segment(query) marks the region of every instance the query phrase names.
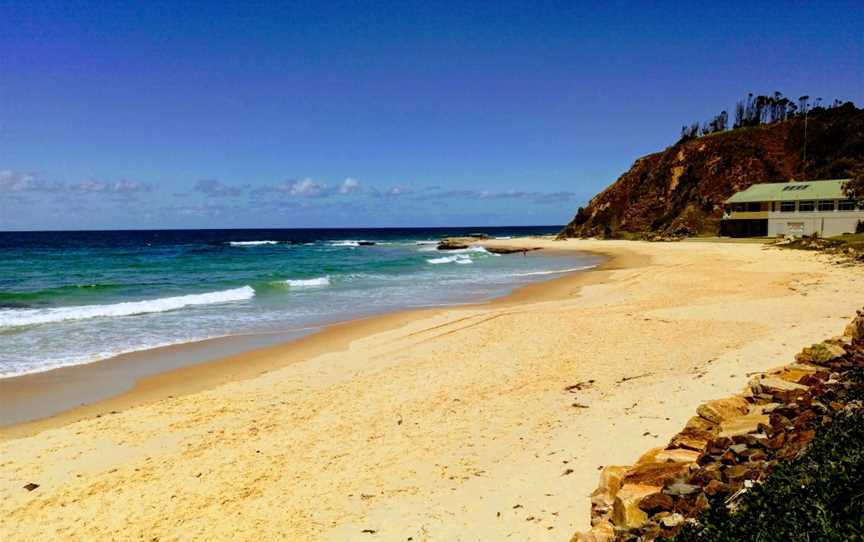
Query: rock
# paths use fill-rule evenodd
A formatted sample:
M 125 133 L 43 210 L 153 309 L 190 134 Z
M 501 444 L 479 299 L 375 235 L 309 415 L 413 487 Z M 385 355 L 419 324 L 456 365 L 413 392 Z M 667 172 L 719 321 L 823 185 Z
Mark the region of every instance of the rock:
M 671 529 L 683 524 L 685 520 L 684 516 L 679 513 L 674 513 L 665 517 L 660 520 L 660 524 L 663 528 L 667 529 Z
M 655 463 L 657 461 L 655 459 L 657 454 L 663 450 L 663 448 L 657 447 L 650 449 L 642 454 L 637 460 L 635 464 L 637 466 L 643 464 Z
M 655 461 L 661 462 L 695 463 L 698 459 L 701 452 L 687 449 L 669 449 L 658 452 L 655 456 Z
M 718 429 L 717 425 L 699 416 L 694 416 L 689 420 L 684 429 L 673 437 L 669 443 L 668 448 L 684 448 L 701 452 L 705 451 L 707 444 L 717 433 Z
M 679 478 L 689 472 L 689 464 L 676 462 L 665 462 L 663 463 L 646 463 L 634 466 L 628 470 L 621 484 L 662 486 L 671 481 Z
M 639 506 L 640 501 L 647 496 L 661 491 L 662 486 L 641 484 L 624 484 L 618 492 L 615 498 L 613 507 L 612 522 L 616 527 L 630 529 L 641 527 L 649 517 Z
M 607 520 L 592 526 L 590 531 L 583 533 L 576 533 L 570 540 L 570 542 L 612 542 L 615 538 L 615 529 L 611 522 Z
M 844 335 L 850 338 L 854 341 L 864 340 L 864 311 L 858 311 L 857 316 L 845 327 Z
M 674 504 L 672 497 L 663 493 L 655 493 L 642 498 L 639 502 L 640 509 L 652 515 L 659 511 L 666 511 L 671 510 Z
M 802 381 L 807 377 L 818 374 L 824 374 L 827 376 L 825 369 L 814 365 L 799 363 L 794 363 L 777 372 L 774 376 L 787 381 L 795 383 L 803 383 Z
M 372 246 L 376 245 L 376 243 L 372 241 L 358 241 L 358 246 Z
M 751 387 L 757 386 L 761 393 L 765 393 L 769 394 L 776 400 L 783 403 L 788 403 L 793 401 L 798 397 L 802 395 L 808 390 L 807 386 L 788 381 L 777 377 L 768 377 L 764 378 L 757 378 L 751 381 Z
M 679 496 L 683 496 L 690 495 L 696 493 L 701 490 L 700 486 L 680 482 L 672 484 L 664 489 L 663 492 L 669 495 Z
M 735 396 L 729 398 L 710 401 L 704 403 L 697 408 L 697 413 L 702 417 L 711 422 L 718 424 L 725 420 L 740 416 L 747 413 L 749 409 L 749 404 L 744 398 Z
M 541 247 L 514 247 L 492 246 L 483 246 L 489 252 L 497 254 L 504 254 L 523 253 L 533 251 L 541 250 Z
M 41 486 L 38 484 L 30 482 L 22 487 L 25 489 L 29 492 L 31 492 Z
M 437 246 L 437 250 L 457 250 L 466 249 L 470 246 L 468 244 L 452 239 L 443 239 Z
M 614 501 L 615 496 L 621 487 L 623 479 L 629 468 L 624 466 L 607 466 L 602 470 L 598 487 L 592 492 L 591 497 L 592 507 L 597 508 L 611 508 Z
M 768 415 L 764 414 L 753 413 L 728 420 L 721 423 L 719 437 L 731 438 L 752 433 L 757 433 L 761 424 L 768 424 L 770 419 Z
M 845 355 L 845 350 L 840 345 L 825 341 L 827 342 L 818 343 L 804 349 L 795 358 L 798 363 L 813 363 L 819 365 L 827 363 Z
M 731 493 L 731 488 L 726 484 L 719 480 L 710 480 L 704 487 L 704 491 L 708 496 L 721 495 L 725 495 Z
M 729 466 L 723 470 L 724 475 L 729 482 L 738 482 L 745 479 L 755 479 L 763 466 L 761 462 L 753 462 L 749 463 Z

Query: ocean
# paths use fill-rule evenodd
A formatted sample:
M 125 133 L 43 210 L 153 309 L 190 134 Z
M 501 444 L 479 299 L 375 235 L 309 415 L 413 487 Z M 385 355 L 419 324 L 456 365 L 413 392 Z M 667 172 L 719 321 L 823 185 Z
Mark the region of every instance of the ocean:
M 327 324 L 396 310 L 476 302 L 503 295 L 518 286 L 597 265 L 599 258 L 591 255 L 554 255 L 535 253 L 498 256 L 478 247 L 457 251 L 436 251 L 436 239 L 482 232 L 498 238 L 557 233 L 561 227 L 474 228 L 183 230 L 63 232 L 0 232 L 0 378 L 99 360 L 129 352 L 217 337 L 275 332 L 287 337 L 305 335 Z

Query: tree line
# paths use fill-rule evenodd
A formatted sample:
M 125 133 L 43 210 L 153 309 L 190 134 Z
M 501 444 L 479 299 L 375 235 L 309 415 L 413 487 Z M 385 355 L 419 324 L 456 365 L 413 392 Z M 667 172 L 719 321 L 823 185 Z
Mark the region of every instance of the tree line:
M 776 91 L 770 95 L 755 95 L 751 93 L 737 102 L 735 106 L 732 129 L 770 124 L 826 109 L 821 103 L 823 98 L 812 99 L 807 95 L 799 97 L 797 102 L 786 97 L 780 91 Z M 682 126 L 680 141 L 685 141 L 713 133 L 727 131 L 729 123 L 729 115 L 727 111 L 723 110 L 708 121 L 698 122 Z M 840 107 L 844 102 L 836 99 L 827 108 Z

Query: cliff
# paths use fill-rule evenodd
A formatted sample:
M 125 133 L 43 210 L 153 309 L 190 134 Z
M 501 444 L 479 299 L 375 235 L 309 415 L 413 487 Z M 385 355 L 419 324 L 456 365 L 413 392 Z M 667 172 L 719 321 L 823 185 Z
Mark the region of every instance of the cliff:
M 864 110 L 849 103 L 832 109 L 815 109 L 809 115 L 807 123 L 807 153 L 806 168 L 801 167 L 804 136 L 804 118 L 797 117 L 781 122 L 717 133 L 678 143 L 660 152 L 642 157 L 614 183 L 592 199 L 561 232 L 561 237 L 626 237 L 642 234 L 679 235 L 717 234 L 724 201 L 734 193 L 757 183 L 790 180 L 843 178 L 849 176 L 852 168 L 864 162 Z

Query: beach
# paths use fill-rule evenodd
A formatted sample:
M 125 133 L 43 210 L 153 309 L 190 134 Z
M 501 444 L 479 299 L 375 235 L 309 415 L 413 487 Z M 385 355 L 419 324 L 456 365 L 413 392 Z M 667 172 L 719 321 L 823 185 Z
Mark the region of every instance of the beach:
M 3 540 L 188 539 L 379 540 L 563 540 L 588 527 L 590 499 L 601 466 L 632 463 L 648 448 L 664 444 L 703 401 L 739 391 L 753 373 L 789 362 L 801 347 L 839 333 L 864 302 L 864 276 L 859 269 L 834 265 L 823 255 L 750 244 L 698 242 L 661 243 L 534 239 L 487 241 L 483 244 L 599 253 L 609 258 L 603 266 L 531 285 L 489 303 L 403 312 L 349 322 L 297 340 L 145 378 L 129 392 L 46 419 L 0 429 L 0 536 Z

